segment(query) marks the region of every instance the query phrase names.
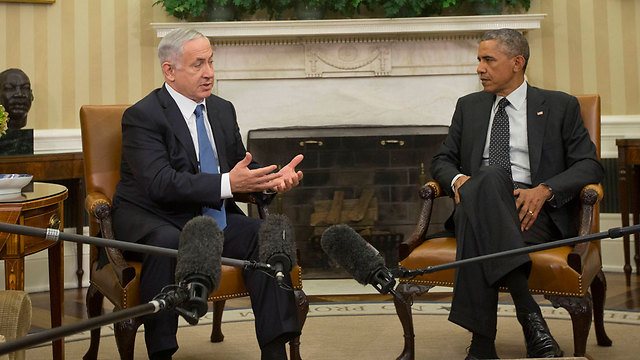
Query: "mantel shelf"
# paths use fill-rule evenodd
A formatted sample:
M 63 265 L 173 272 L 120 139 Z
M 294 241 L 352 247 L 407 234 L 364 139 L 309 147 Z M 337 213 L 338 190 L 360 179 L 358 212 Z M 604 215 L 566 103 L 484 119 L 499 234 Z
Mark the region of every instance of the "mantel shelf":
M 540 28 L 540 23 L 547 14 L 517 14 L 513 15 L 465 16 L 406 18 L 378 18 L 356 19 L 312 20 L 260 21 L 203 22 L 151 23 L 152 28 L 155 29 L 158 37 L 163 37 L 173 29 L 181 27 L 192 27 L 213 40 L 249 39 L 322 37 L 347 36 L 392 36 L 405 35 L 418 36 L 442 34 L 449 35 L 480 33 L 499 28 L 510 28 L 525 31 Z

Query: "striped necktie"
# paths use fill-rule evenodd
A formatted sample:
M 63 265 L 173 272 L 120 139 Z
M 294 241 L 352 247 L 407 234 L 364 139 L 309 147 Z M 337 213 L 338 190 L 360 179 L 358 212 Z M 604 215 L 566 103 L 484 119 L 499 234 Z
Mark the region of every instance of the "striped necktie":
M 218 174 L 219 173 L 217 160 L 214 153 L 213 148 L 206 131 L 203 114 L 203 110 L 204 105 L 200 104 L 195 109 L 197 131 L 199 151 L 200 171 L 204 173 Z M 226 217 L 224 201 L 221 208 L 222 209 L 218 210 L 206 207 L 203 207 L 203 214 L 214 218 L 221 230 L 226 227 Z

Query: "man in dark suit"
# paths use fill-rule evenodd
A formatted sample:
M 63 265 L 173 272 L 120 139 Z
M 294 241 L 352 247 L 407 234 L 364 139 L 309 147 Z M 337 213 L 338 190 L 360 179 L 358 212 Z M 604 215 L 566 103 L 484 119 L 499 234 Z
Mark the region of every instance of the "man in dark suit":
M 212 50 L 209 40 L 195 30 L 181 29 L 170 32 L 160 41 L 158 53 L 166 83 L 125 111 L 122 121 L 122 143 L 121 176 L 114 198 L 114 230 L 117 238 L 151 245 L 177 249 L 181 228 L 193 217 L 203 214 L 213 216 L 224 232 L 223 257 L 258 260 L 257 236 L 260 220 L 245 216 L 232 199 L 234 193 L 273 191 L 286 191 L 297 185 L 303 174 L 295 169 L 302 159 L 302 155 L 297 156 L 277 173 L 275 165 L 260 168 L 242 144 L 233 104 L 211 94 L 214 80 Z M 256 320 L 256 332 L 263 359 L 286 359 L 285 343 L 300 333 L 293 294 L 278 287 L 273 279 L 260 272 L 245 271 L 244 275 Z M 150 359 L 170 359 L 178 347 L 176 336 L 178 317 L 170 312 L 162 312 L 145 317 L 145 341 Z M 141 302 L 148 302 L 167 285 L 174 284 L 175 258 L 144 255 L 141 276 Z
M 452 216 L 457 240 L 457 258 L 466 258 L 577 235 L 575 213 L 578 194 L 584 185 L 599 182 L 603 176 L 603 169 L 597 158 L 596 149 L 583 124 L 577 99 L 567 94 L 530 87 L 525 81 L 524 74 L 529 56 L 528 44 L 522 33 L 509 29 L 500 29 L 484 34 L 478 48 L 478 72 L 484 91 L 461 97 L 457 103 L 448 135 L 432 162 L 431 171 L 434 177 L 455 200 L 456 206 Z M 495 346 L 498 286 L 508 286 L 524 333 L 528 357 L 560 357 L 562 352 L 550 333 L 537 304 L 529 292 L 527 281 L 531 264 L 528 254 L 464 267 L 457 270 L 451 310 L 449 320 L 473 332 L 468 358 L 497 358 Z

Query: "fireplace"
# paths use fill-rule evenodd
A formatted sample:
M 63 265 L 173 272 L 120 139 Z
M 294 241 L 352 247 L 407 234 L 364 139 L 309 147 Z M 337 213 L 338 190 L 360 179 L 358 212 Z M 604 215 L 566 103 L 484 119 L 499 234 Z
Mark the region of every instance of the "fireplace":
M 260 163 L 284 165 L 296 154 L 301 153 L 306 157 L 299 168 L 305 173 L 301 184 L 289 192 L 278 195 L 269 207 L 270 212 L 285 214 L 293 222 L 300 265 L 305 268 L 305 278 L 326 278 L 349 277 L 347 273 L 331 262 L 320 248 L 321 233 L 332 224 L 345 223 L 352 227 L 382 253 L 388 266 L 394 266 L 398 261 L 398 244 L 412 233 L 421 203 L 417 193 L 420 186 L 430 179 L 428 172 L 432 157 L 446 136 L 447 126 L 328 126 L 324 127 L 295 127 L 256 129 L 249 132 L 248 149 Z M 440 212 L 433 215 L 433 222 L 439 224 L 434 230 L 440 229 L 452 208 L 438 207 Z
M 429 160 L 441 142 L 459 97 L 481 89 L 476 72 L 477 43 L 485 31 L 507 27 L 524 31 L 539 29 L 543 14 L 517 14 L 513 15 L 375 19 L 349 19 L 294 21 L 260 21 L 151 24 L 159 37 L 178 27 L 194 27 L 210 38 L 214 49 L 214 92 L 234 104 L 241 133 L 251 151 L 261 163 L 285 164 L 294 154 L 303 153 L 306 157 L 302 165 L 305 177 L 301 186 L 277 198 L 271 206 L 272 211 L 282 211 L 295 222 L 301 263 L 305 269 L 305 277 L 342 276 L 339 269 L 327 262 L 319 248 L 317 237 L 327 225 L 347 211 L 362 223 L 352 225 L 361 229 L 384 254 L 389 265 L 397 261 L 396 247 L 399 240 L 408 236 L 417 217 L 419 187 L 428 177 Z M 446 215 L 436 214 L 436 221 L 443 222 Z

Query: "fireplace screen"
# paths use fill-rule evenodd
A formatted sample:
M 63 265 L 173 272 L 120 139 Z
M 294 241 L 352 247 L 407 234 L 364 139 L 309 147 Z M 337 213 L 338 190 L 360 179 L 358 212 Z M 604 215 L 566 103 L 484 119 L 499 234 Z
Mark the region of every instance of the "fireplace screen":
M 392 127 L 350 126 L 346 127 L 304 127 L 259 129 L 250 131 L 248 138 L 248 149 L 261 164 L 285 165 L 295 154 L 302 153 L 305 157 L 299 168 L 305 173 L 301 185 L 286 193 L 277 195 L 269 207 L 270 212 L 285 214 L 293 223 L 298 251 L 298 260 L 303 269 L 305 278 L 342 278 L 350 276 L 323 253 L 320 244 L 321 234 L 330 226 L 336 224 L 348 224 L 382 253 L 389 268 L 397 265 L 398 259 L 398 244 L 412 233 L 422 201 L 417 194 L 419 187 L 431 178 L 428 172 L 432 157 L 446 136 L 447 126 L 402 126 Z M 433 214 L 432 223 L 443 224 L 450 211 L 445 206 L 442 213 Z M 442 226 L 435 226 L 433 230 L 439 230 Z

